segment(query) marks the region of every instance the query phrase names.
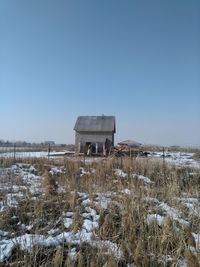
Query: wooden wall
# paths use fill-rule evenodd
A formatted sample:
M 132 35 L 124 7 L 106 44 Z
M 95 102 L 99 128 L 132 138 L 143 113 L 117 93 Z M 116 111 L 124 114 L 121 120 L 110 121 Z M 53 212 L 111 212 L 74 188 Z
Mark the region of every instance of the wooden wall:
M 90 142 L 92 139 L 92 142 L 103 143 L 104 143 L 107 138 L 111 143 L 113 147 L 114 145 L 114 133 L 112 132 L 76 132 L 75 139 L 76 153 L 80 153 L 79 148 L 80 150 L 80 145 L 78 145 L 82 142 Z

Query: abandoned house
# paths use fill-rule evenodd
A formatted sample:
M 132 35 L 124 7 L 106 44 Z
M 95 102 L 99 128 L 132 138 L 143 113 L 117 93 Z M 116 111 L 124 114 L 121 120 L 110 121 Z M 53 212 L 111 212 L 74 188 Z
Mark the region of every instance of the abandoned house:
M 75 139 L 76 153 L 83 153 L 89 155 L 104 155 L 108 154 L 112 146 L 114 146 L 114 135 L 116 131 L 116 126 L 115 117 L 113 116 L 107 116 L 104 115 L 100 116 L 79 116 L 75 124 L 74 129 L 76 133 L 75 135 Z

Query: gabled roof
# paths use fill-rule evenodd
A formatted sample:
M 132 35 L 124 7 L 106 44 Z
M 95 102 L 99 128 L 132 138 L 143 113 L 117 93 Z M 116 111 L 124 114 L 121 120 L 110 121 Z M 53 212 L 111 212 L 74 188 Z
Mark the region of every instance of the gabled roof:
M 113 116 L 107 116 L 104 115 L 100 116 L 79 116 L 74 127 L 74 130 L 80 132 L 78 131 L 83 131 L 102 132 L 116 132 L 115 117 Z
M 140 147 L 142 144 L 136 141 L 132 140 L 127 140 L 117 143 L 120 145 L 127 145 L 129 147 Z

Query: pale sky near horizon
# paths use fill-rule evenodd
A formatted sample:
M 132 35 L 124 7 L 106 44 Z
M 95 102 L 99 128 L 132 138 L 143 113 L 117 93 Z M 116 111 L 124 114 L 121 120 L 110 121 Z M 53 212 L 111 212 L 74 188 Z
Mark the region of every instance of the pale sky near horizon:
M 170 0 L 166 1 L 156 0 L 127 0 L 123 1 L 115 0 L 42 0 L 1 0 L 0 5 L 0 139 L 39 142 L 47 140 L 53 140 L 58 143 L 74 143 L 74 133 L 73 128 L 78 115 L 115 115 L 117 125 L 116 142 L 131 139 L 147 144 L 174 145 L 194 146 L 200 144 L 200 0 Z

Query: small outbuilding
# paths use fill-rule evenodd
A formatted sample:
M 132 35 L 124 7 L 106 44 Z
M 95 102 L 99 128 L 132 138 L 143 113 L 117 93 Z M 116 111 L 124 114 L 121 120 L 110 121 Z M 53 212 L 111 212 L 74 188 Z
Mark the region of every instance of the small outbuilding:
M 142 144 L 134 140 L 127 140 L 123 141 L 118 143 L 118 144 L 120 148 L 119 147 L 117 153 L 120 154 L 120 153 L 125 155 L 129 155 L 130 157 L 135 156 L 137 156 L 139 154 L 142 147 Z
M 129 148 L 139 148 L 143 145 L 142 144 L 134 140 L 127 140 L 117 143 L 121 146 L 125 146 Z
M 114 135 L 116 132 L 116 125 L 115 116 L 107 116 L 104 115 L 100 116 L 80 116 L 78 117 L 74 127 L 75 132 L 75 147 L 76 153 L 83 153 L 89 155 L 104 155 L 108 154 L 110 150 L 114 145 Z

